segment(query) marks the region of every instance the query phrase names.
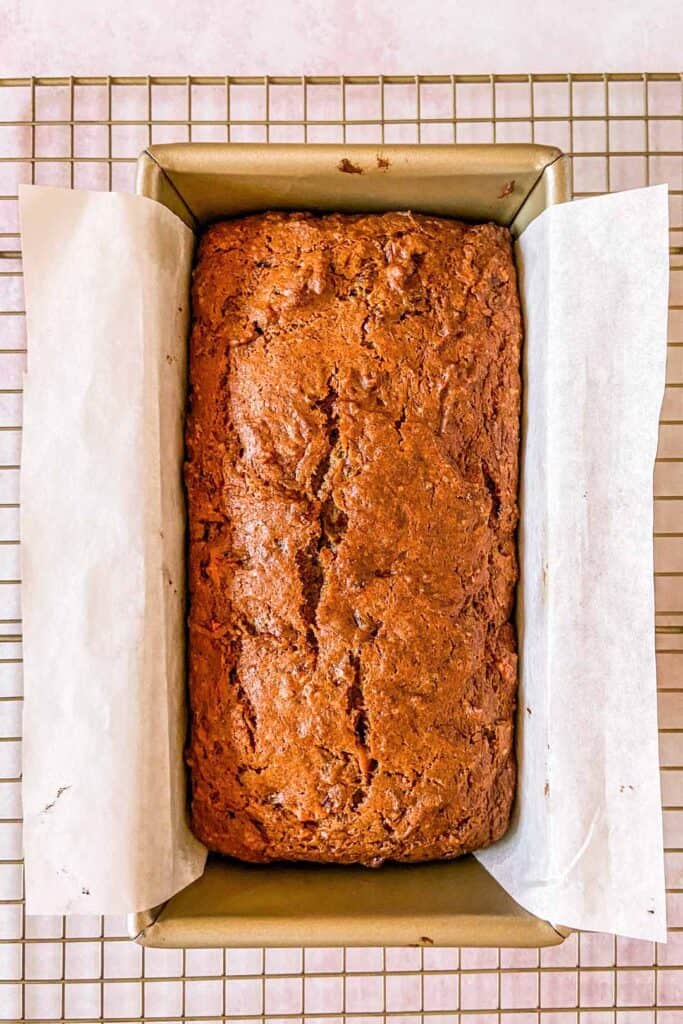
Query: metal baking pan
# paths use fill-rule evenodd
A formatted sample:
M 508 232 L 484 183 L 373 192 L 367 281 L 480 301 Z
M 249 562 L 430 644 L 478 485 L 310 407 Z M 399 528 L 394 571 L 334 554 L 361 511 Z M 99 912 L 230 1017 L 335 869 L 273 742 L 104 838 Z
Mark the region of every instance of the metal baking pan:
M 539 947 L 559 944 L 568 932 L 523 910 L 472 856 L 448 862 L 412 865 L 386 865 L 379 869 L 314 865 L 250 865 L 210 856 L 203 876 L 160 907 L 130 916 L 128 933 L 143 945 L 161 947 L 404 945 Z M 568 161 L 557 148 L 533 145 L 310 145 L 184 143 L 151 146 L 138 160 L 137 192 L 164 204 L 195 230 L 216 219 L 270 209 L 301 209 L 351 212 L 408 209 L 474 221 L 493 221 L 508 226 L 516 237 L 546 207 L 571 199 Z

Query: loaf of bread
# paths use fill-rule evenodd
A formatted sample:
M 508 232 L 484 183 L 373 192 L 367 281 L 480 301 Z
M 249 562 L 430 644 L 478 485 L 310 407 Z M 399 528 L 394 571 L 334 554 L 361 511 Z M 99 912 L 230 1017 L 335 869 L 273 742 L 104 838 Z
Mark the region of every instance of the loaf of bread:
M 189 672 L 193 830 L 209 849 L 242 859 L 378 863 L 454 857 L 496 841 L 508 826 L 515 785 L 513 730 L 516 688 L 516 642 L 512 619 L 516 573 L 521 321 L 511 238 L 502 227 L 398 212 L 379 215 L 269 213 L 213 224 L 201 237 L 194 276 L 186 476 L 189 516 Z

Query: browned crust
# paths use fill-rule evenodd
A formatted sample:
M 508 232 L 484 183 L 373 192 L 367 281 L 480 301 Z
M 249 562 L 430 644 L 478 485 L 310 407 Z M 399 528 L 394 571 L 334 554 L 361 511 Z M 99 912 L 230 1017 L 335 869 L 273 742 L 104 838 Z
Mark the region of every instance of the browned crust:
M 516 570 L 521 321 L 510 235 L 506 229 L 403 213 L 350 216 L 269 213 L 212 225 L 201 239 L 194 277 L 186 476 L 189 510 L 190 657 L 192 828 L 209 848 L 250 861 L 281 859 L 366 863 L 451 857 L 488 845 L 506 831 L 514 790 L 513 718 L 516 688 L 516 644 L 511 618 Z

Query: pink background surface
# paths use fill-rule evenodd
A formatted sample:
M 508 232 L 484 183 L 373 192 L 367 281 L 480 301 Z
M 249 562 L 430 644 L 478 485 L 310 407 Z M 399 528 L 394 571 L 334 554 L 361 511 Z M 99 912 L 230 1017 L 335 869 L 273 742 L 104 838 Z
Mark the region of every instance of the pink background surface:
M 21 378 L 26 358 L 20 262 L 0 261 L 0 584 L 0 824 L 0 1020 L 159 1021 L 209 1020 L 334 1021 L 408 1023 L 422 1018 L 492 1024 L 683 1024 L 683 705 L 680 634 L 658 635 L 661 738 L 670 942 L 659 946 L 593 934 L 573 935 L 560 947 L 547 951 L 462 949 L 144 950 L 125 939 L 125 921 L 107 918 L 24 918 L 22 902 L 20 800 L 21 646 L 11 638 L 20 631 L 17 499 L 20 454 Z M 67 0 L 60 3 L 7 0 L 0 6 L 0 52 L 4 74 L 165 73 L 275 74 L 381 72 L 481 73 L 517 71 L 672 70 L 680 63 L 683 5 L 656 0 L 639 4 L 576 3 L 568 10 L 558 3 L 477 4 L 335 3 L 183 3 L 120 5 Z M 568 84 L 535 85 L 533 123 L 528 86 L 458 86 L 458 141 L 490 141 L 494 136 L 492 117 L 495 93 L 497 141 L 543 141 L 574 151 L 575 190 L 584 194 L 666 180 L 671 186 L 672 245 L 683 246 L 682 92 L 680 84 L 649 85 L 649 122 L 645 120 L 642 82 L 609 86 L 609 112 L 603 82 L 572 87 L 573 113 L 583 118 L 570 128 Z M 68 88 L 37 88 L 34 129 L 31 120 L 30 88 L 0 88 L 0 251 L 19 249 L 16 188 L 23 181 L 131 191 L 134 159 L 147 142 L 187 138 L 187 87 L 116 87 L 112 94 L 112 126 L 77 123 L 107 118 L 106 88 L 76 86 L 72 111 Z M 683 613 L 681 507 L 680 457 L 683 452 L 683 272 L 674 272 L 667 394 L 660 457 L 656 474 L 656 588 L 660 624 L 676 625 Z M 193 139 L 226 139 L 225 88 L 192 88 Z M 415 85 L 386 90 L 384 140 L 417 140 Z M 422 141 L 453 141 L 452 89 L 422 89 Z M 232 140 L 265 140 L 263 91 L 232 90 Z M 294 123 L 270 124 L 270 140 L 303 140 L 301 87 L 271 91 L 270 118 Z M 347 116 L 373 122 L 346 128 L 348 141 L 381 140 L 376 87 L 358 87 L 347 94 Z M 309 95 L 308 117 L 338 120 L 339 87 Z M 340 140 L 339 124 L 307 127 L 309 140 Z
M 121 3 L 109 0 L 4 0 L 0 5 L 0 51 L 4 74 L 209 74 L 431 73 L 446 71 L 485 73 L 569 71 L 676 70 L 680 64 L 683 33 L 683 6 L 676 0 L 517 0 L 306 0 L 148 0 Z

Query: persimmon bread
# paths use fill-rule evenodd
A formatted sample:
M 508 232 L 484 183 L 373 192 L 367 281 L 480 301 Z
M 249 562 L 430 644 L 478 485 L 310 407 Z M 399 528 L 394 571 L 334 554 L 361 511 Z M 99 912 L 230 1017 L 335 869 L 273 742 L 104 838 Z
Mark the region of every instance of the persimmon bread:
M 521 317 L 510 233 L 503 227 L 398 212 L 366 215 L 266 213 L 213 224 L 201 236 L 194 274 L 186 469 L 189 527 L 189 680 L 191 731 L 187 755 L 192 774 L 192 830 L 212 850 L 254 862 L 281 860 L 378 864 L 455 857 L 500 839 L 508 825 L 515 787 L 513 731 L 517 676 L 515 631 L 511 620 L 517 574 L 516 541 L 519 445 Z

